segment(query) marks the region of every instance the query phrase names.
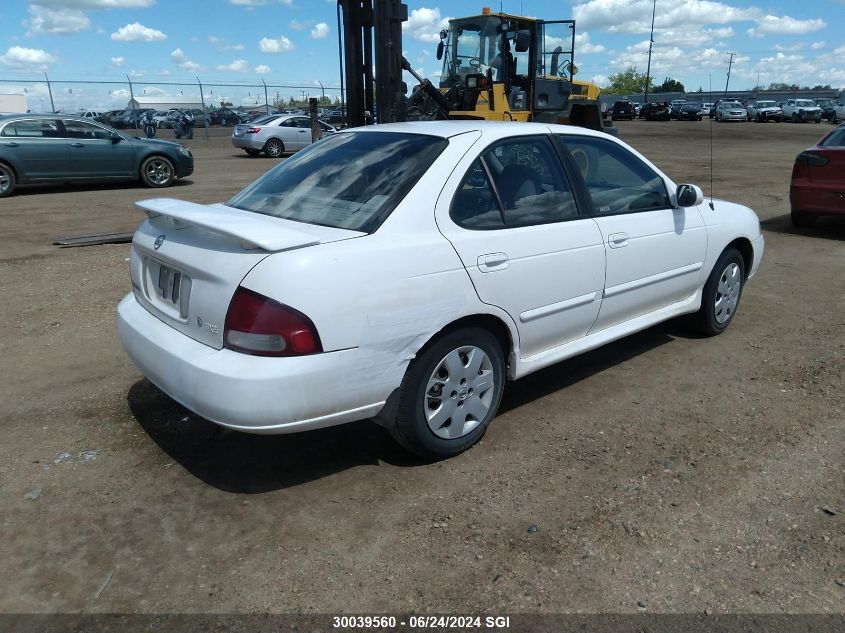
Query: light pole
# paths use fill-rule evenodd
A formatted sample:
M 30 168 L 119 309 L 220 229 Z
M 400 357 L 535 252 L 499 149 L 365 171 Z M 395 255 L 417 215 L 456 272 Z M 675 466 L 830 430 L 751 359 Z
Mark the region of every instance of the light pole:
M 728 69 L 727 76 L 725 91 L 725 97 L 727 97 L 730 77 L 732 64 L 736 53 L 734 52 L 727 52 L 730 56 Z
M 653 0 L 653 12 L 651 26 L 650 38 L 648 56 L 645 90 L 644 106 L 647 106 L 648 102 L 648 96 L 650 81 L 650 68 L 654 38 L 653 39 L 654 31 L 654 27 L 656 11 L 656 0 Z

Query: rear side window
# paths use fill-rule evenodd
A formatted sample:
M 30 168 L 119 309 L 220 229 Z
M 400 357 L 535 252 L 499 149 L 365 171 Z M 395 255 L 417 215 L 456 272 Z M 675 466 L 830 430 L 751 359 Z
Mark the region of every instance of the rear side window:
M 664 180 L 650 167 L 624 147 L 614 142 L 595 137 L 562 135 L 560 137 L 574 160 L 590 194 L 596 215 L 608 215 L 671 208 Z
M 520 137 L 500 142 L 484 152 L 470 169 L 454 197 L 450 214 L 456 223 L 465 228 L 480 230 L 548 224 L 579 217 L 573 194 L 549 139 L 545 137 Z
M 6 125 L 3 129 L 2 135 L 16 137 L 55 138 L 61 137 L 58 128 L 57 121 L 44 119 L 33 119 L 29 120 L 21 120 L 12 122 Z
M 449 143 L 446 139 L 426 135 L 389 132 L 356 131 L 331 135 L 286 160 L 231 199 L 227 204 L 235 208 L 306 223 L 367 232 L 375 231 L 400 202 Z

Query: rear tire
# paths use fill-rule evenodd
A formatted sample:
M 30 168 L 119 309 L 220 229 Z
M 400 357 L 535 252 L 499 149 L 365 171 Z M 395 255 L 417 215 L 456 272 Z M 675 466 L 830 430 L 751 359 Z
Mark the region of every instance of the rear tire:
M 0 198 L 7 197 L 13 194 L 16 186 L 16 179 L 14 171 L 10 166 L 4 163 L 0 162 Z
M 794 226 L 799 227 L 811 227 L 814 223 L 814 219 L 812 215 L 798 210 L 793 209 L 791 212 L 791 221 Z
M 702 305 L 698 312 L 693 316 L 692 323 L 696 330 L 707 336 L 715 336 L 724 331 L 730 324 L 739 306 L 743 287 L 745 280 L 745 265 L 741 254 L 735 248 L 728 248 L 721 254 L 704 286 L 702 294 Z
M 499 407 L 505 382 L 505 360 L 501 344 L 489 331 L 469 326 L 447 333 L 422 350 L 408 368 L 400 386 L 397 416 L 391 429 L 391 435 L 408 450 L 425 459 L 438 460 L 454 456 L 468 449 L 481 439 Z
M 267 157 L 273 158 L 277 158 L 281 156 L 284 152 L 284 144 L 280 140 L 275 138 L 271 138 L 265 143 L 263 151 L 264 151 Z

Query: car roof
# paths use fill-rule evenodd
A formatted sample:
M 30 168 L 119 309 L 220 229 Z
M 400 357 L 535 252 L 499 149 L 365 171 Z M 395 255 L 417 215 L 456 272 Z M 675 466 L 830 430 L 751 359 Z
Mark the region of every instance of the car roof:
M 348 128 L 349 131 L 360 129 L 364 131 L 381 132 L 393 132 L 422 134 L 447 138 L 471 132 L 479 132 L 486 137 L 494 138 L 511 136 L 548 134 L 550 132 L 557 133 L 576 134 L 588 136 L 606 136 L 604 133 L 580 127 L 565 125 L 527 122 L 492 121 L 476 120 L 451 120 L 447 121 L 423 121 L 383 124 L 368 126 L 361 128 Z

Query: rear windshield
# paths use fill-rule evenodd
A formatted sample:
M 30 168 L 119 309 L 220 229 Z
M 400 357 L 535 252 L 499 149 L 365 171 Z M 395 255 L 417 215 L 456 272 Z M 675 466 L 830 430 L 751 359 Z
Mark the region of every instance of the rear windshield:
M 232 207 L 301 222 L 371 233 L 383 222 L 448 144 L 446 139 L 426 135 L 385 132 L 354 131 L 332 135 L 300 152 L 267 173 L 228 202 Z

